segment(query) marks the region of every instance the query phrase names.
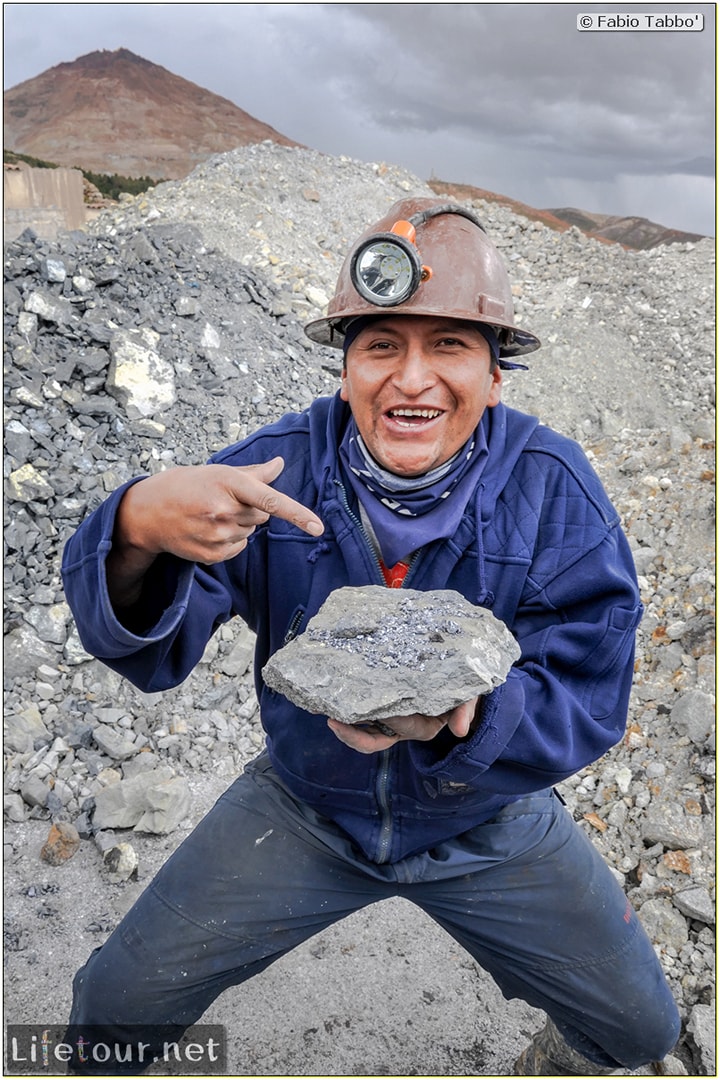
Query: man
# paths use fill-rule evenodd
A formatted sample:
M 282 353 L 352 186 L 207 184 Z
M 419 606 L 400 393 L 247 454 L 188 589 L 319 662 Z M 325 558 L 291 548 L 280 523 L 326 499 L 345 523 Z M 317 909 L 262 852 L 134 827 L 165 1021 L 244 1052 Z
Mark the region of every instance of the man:
M 491 973 L 507 998 L 519 997 L 548 1013 L 548 1022 L 516 1064 L 518 1074 L 600 1074 L 661 1059 L 678 1039 L 679 1018 L 651 944 L 610 872 L 551 787 L 597 758 L 623 736 L 633 665 L 634 634 L 641 612 L 632 560 L 615 511 L 578 446 L 501 403 L 502 373 L 540 341 L 515 326 L 509 281 L 498 254 L 472 212 L 436 199 L 409 199 L 397 204 L 352 247 L 327 316 L 306 327 L 312 340 L 344 348 L 341 391 L 217 454 L 209 466 L 178 468 L 125 485 L 92 514 L 65 548 L 64 573 L 67 594 L 86 648 L 146 691 L 164 690 L 188 676 L 217 626 L 237 614 L 257 632 L 256 683 L 268 745 L 175 853 L 114 933 L 76 976 L 72 1026 L 99 1025 L 115 1040 L 131 1039 L 134 1026 L 183 1028 L 196 1021 L 223 989 L 249 978 L 308 937 L 362 906 L 397 894 L 428 912 Z M 523 652 L 503 686 L 442 716 L 397 717 L 379 731 L 306 714 L 263 684 L 261 670 L 270 655 L 305 626 L 332 590 L 382 581 L 393 587 L 454 589 L 506 621 Z

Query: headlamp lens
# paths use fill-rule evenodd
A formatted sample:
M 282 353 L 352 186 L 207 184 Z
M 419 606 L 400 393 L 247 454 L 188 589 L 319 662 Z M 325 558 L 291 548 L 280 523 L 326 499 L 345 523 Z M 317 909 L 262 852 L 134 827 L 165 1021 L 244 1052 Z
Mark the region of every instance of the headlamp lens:
M 391 238 L 372 238 L 357 250 L 351 269 L 351 274 L 354 286 L 365 299 L 378 306 L 391 306 L 401 303 L 415 292 L 420 281 L 421 271 L 418 255 L 410 244 L 395 236 Z

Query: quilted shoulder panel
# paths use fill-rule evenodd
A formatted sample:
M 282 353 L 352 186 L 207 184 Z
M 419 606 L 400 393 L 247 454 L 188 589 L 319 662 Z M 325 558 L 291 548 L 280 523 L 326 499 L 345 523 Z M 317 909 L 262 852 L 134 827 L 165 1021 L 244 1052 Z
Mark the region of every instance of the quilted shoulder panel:
M 578 445 L 548 429 L 538 429 L 540 437 L 534 436 L 518 459 L 512 472 L 498 497 L 484 531 L 485 554 L 532 562 L 528 575 L 538 590 L 600 543 L 619 520 L 597 476 Z

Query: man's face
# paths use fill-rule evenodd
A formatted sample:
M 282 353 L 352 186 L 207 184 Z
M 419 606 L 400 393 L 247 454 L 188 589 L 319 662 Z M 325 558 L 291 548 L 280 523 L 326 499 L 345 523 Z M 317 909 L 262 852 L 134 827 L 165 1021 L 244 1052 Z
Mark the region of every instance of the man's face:
M 349 404 L 366 447 L 378 463 L 395 474 L 409 477 L 421 475 L 449 460 L 469 438 L 487 407 L 496 405 L 501 398 L 502 371 L 498 368 L 490 372 L 491 348 L 472 323 L 448 318 L 391 315 L 379 318 L 363 329 L 349 347 L 340 396 Z

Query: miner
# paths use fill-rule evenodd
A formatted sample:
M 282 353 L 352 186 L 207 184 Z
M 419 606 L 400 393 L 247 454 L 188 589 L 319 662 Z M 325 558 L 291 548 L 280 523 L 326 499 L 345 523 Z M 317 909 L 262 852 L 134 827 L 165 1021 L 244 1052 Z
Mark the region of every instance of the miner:
M 64 551 L 64 585 L 85 649 L 148 693 L 178 685 L 198 663 L 212 634 L 229 619 L 242 618 L 257 635 L 255 674 L 266 746 L 163 867 L 126 917 L 76 976 L 70 1034 L 91 1025 L 109 1041 L 158 1041 L 196 1022 L 223 989 L 241 983 L 340 918 L 383 898 L 402 896 L 435 919 L 493 977 L 503 994 L 544 1011 L 548 1019 L 515 1064 L 516 1074 L 593 1075 L 658 1063 L 677 1041 L 680 1020 L 653 947 L 610 869 L 563 805 L 553 786 L 599 758 L 624 736 L 633 667 L 634 638 L 641 612 L 633 561 L 616 512 L 579 445 L 501 402 L 503 377 L 541 344 L 533 333 L 516 325 L 509 278 L 501 258 L 472 209 L 440 199 L 407 198 L 352 244 L 326 315 L 305 327 L 311 340 L 343 351 L 340 389 L 215 455 L 209 464 L 176 468 L 127 482 L 85 520 Z M 502 685 L 437 717 L 416 712 L 365 727 L 306 712 L 262 683 L 262 667 L 285 642 L 300 634 L 334 589 L 372 584 L 419 590 L 452 589 L 506 623 L 521 652 Z M 89 1055 L 76 1072 L 139 1072 L 139 1065 L 102 1066 Z

